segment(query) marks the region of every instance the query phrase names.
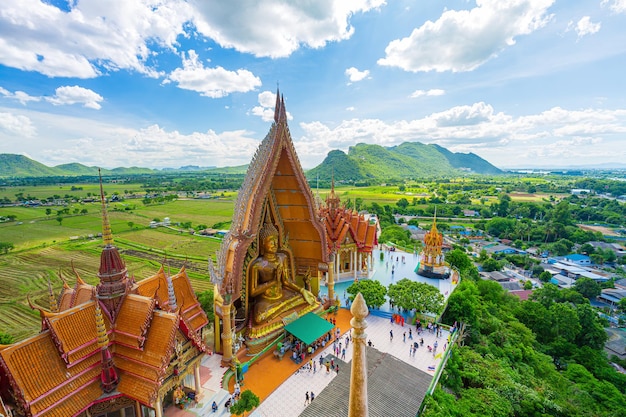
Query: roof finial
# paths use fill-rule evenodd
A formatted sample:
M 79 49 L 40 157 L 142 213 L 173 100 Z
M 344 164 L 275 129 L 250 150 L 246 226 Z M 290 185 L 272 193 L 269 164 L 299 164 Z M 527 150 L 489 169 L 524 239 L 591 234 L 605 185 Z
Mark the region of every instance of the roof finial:
M 102 213 L 103 235 L 103 241 L 106 246 L 111 246 L 113 243 L 113 241 L 111 229 L 106 208 L 106 201 L 104 195 L 103 189 L 101 172 L 100 168 L 98 168 L 100 188 L 101 201 L 102 205 Z
M 277 87 L 276 100 L 274 117 L 275 123 L 278 123 L 279 118 L 280 106 L 280 94 L 278 84 L 277 82 Z

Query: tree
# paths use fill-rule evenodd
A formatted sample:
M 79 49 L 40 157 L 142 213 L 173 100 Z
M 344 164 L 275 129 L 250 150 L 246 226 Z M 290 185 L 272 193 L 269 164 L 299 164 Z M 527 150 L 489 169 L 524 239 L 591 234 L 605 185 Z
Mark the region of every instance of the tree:
M 544 271 L 539 274 L 539 278 L 542 282 L 546 283 L 551 281 L 552 275 L 550 272 L 544 270 Z
M 594 299 L 601 294 L 601 287 L 597 282 L 590 278 L 582 277 L 577 279 L 574 285 L 574 289 L 586 298 L 589 299 Z
M 250 390 L 246 389 L 240 395 L 239 399 L 231 406 L 230 411 L 232 414 L 239 415 L 243 414 L 245 417 L 245 413 L 252 410 L 260 404 L 260 398 Z
M 413 310 L 419 313 L 429 312 L 437 314 L 441 312 L 444 302 L 444 298 L 439 289 L 431 285 L 410 280 L 406 277 L 394 284 L 389 285 L 388 293 L 390 300 L 395 305 L 408 311 Z
M 209 289 L 204 291 L 196 293 L 197 298 L 202 308 L 205 312 L 209 320 L 209 322 L 213 322 L 214 318 L 214 291 L 211 289 Z
M 134 226 L 134 222 L 130 221 L 127 223 L 130 229 L 131 227 L 131 230 Z
M 2 254 L 7 254 L 9 251 L 14 249 L 14 245 L 12 243 L 8 242 L 0 242 L 0 252 L 4 253 Z
M 356 295 L 360 292 L 362 295 L 368 307 L 373 307 L 378 308 L 385 303 L 385 296 L 387 293 L 386 287 L 376 280 L 360 280 L 352 283 L 346 290 L 349 295 L 350 293 L 350 300 L 353 301 Z
M 56 221 L 60 224 L 58 225 L 61 225 L 63 221 L 63 217 L 59 215 L 59 216 L 56 217 Z
M 12 336 L 7 333 L 1 332 L 0 330 L 0 345 L 8 345 L 13 343 L 14 341 Z
M 445 259 L 451 266 L 463 271 L 472 266 L 472 262 L 466 253 L 459 249 L 455 249 L 445 254 Z
M 51 214 L 52 210 L 50 208 L 46 208 L 45 210 L 46 216 L 49 216 Z
M 490 272 L 494 271 L 498 271 L 502 269 L 502 266 L 500 262 L 492 258 L 488 258 L 483 262 L 482 266 L 484 271 Z
M 403 209 L 405 209 L 408 207 L 409 203 L 407 199 L 403 197 L 404 198 L 399 199 L 396 203 L 397 206 Z

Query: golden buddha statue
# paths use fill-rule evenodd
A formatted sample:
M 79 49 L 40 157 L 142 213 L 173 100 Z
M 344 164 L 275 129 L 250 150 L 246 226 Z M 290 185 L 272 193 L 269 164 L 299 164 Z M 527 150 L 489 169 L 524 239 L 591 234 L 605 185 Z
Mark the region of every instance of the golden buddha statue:
M 249 295 L 254 301 L 254 313 L 253 320 L 256 325 L 261 324 L 273 319 L 282 313 L 305 303 L 312 305 L 316 302 L 315 296 L 305 288 L 300 287 L 294 282 L 292 269 L 288 253 L 279 251 L 278 232 L 274 225 L 270 223 L 265 223 L 260 232 L 261 250 L 261 255 L 252 262 L 249 271 L 249 278 L 250 288 Z

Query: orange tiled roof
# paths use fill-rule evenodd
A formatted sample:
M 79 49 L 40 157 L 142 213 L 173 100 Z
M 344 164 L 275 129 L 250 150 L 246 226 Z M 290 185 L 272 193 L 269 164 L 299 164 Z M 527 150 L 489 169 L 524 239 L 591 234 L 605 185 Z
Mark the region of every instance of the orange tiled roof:
M 192 331 L 198 331 L 203 327 L 208 324 L 208 319 L 198 302 L 184 267 L 177 274 L 171 277 L 177 302 L 180 312 L 190 324 L 193 327 Z M 157 302 L 160 307 L 166 309 L 169 305 L 169 301 L 167 277 L 162 267 L 156 274 L 139 282 L 136 290 L 138 294 L 149 297 L 155 296 Z
M 128 294 L 125 297 L 116 320 L 116 325 L 114 331 L 116 332 L 115 341 L 130 345 L 134 347 L 141 347 L 144 342 L 145 336 L 152 319 L 152 314 L 155 307 L 155 300 L 151 298 L 133 294 Z
M 47 330 L 31 338 L 10 346 L 0 351 L 0 358 L 20 388 L 18 392 L 20 398 L 30 409 L 34 416 L 39 416 L 47 410 L 64 404 L 68 398 L 89 386 L 92 380 L 98 380 L 100 373 L 100 355 L 90 355 L 74 366 L 68 368 L 59 353 L 52 338 L 51 331 Z M 92 400 L 101 395 L 101 391 L 97 383 L 99 393 Z M 60 416 L 63 414 L 45 414 L 52 416 Z M 73 415 L 73 413 L 64 416 Z
M 95 301 L 91 301 L 72 308 L 61 313 L 56 314 L 46 319 L 51 332 L 51 336 L 56 343 L 63 359 L 71 366 L 72 364 L 97 350 L 97 331 L 95 319 Z M 105 318 L 105 324 L 108 330 L 111 326 Z
M 63 311 L 68 309 L 71 308 L 74 291 L 74 289 L 72 288 L 63 288 L 63 289 L 59 297 L 59 311 Z
M 144 363 L 158 369 L 164 369 L 169 362 L 174 344 L 175 336 L 178 329 L 178 316 L 174 314 L 161 311 L 155 309 L 153 318 L 142 350 L 134 349 L 126 346 L 116 345 L 114 347 L 115 356 L 121 356 L 127 359 L 140 363 Z
M 158 386 L 152 382 L 144 380 L 132 374 L 133 373 L 122 372 L 120 376 L 120 381 L 117 390 L 125 395 L 138 401 L 146 405 L 151 406 L 157 395 Z

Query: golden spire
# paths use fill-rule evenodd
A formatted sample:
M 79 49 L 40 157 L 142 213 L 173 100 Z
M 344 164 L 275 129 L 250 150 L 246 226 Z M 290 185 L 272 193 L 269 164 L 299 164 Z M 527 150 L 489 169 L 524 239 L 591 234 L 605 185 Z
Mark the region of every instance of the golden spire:
M 108 347 L 109 341 L 104 321 L 101 309 L 99 305 L 99 302 L 96 298 L 95 302 L 96 306 L 95 314 L 97 333 L 97 339 L 98 345 L 100 349 L 104 349 Z
M 433 221 L 431 229 L 431 232 L 437 233 L 438 231 L 436 225 L 436 207 L 435 205 Z
M 106 246 L 111 246 L 113 243 L 113 239 L 110 224 L 108 218 L 106 207 L 106 201 L 104 195 L 102 182 L 101 171 L 99 167 L 98 171 L 99 173 L 100 191 L 102 207 L 102 214 L 103 236 L 103 241 Z
M 49 307 L 51 312 L 56 313 L 58 312 L 58 304 L 52 288 L 52 286 L 49 278 L 48 276 L 48 281 L 49 301 Z

